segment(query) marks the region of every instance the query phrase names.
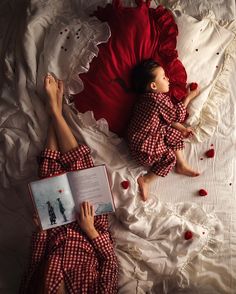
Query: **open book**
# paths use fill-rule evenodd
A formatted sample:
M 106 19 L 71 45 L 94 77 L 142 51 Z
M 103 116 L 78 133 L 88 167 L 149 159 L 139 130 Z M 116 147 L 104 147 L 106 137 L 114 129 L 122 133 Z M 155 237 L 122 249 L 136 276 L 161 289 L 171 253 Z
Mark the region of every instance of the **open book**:
M 56 176 L 39 180 L 29 183 L 30 194 L 31 194 L 40 222 L 42 229 L 48 229 L 69 223 L 75 220 L 76 211 L 79 212 L 80 203 L 87 201 L 94 206 L 95 215 L 109 213 L 114 211 L 114 204 L 105 165 L 102 165 L 76 171 L 66 173 Z

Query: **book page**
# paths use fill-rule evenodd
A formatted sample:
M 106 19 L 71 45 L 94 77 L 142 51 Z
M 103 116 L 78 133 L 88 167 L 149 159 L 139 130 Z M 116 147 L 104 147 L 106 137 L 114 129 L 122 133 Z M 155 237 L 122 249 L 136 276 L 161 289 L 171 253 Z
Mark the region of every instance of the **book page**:
M 66 173 L 61 175 L 48 178 L 29 183 L 32 197 L 40 219 L 41 223 L 43 229 L 47 229 L 55 227 L 69 223 L 75 220 L 75 206 Z
M 70 183 L 72 194 L 73 195 L 76 209 L 79 211 L 79 207 L 81 202 L 87 201 L 91 203 L 94 207 L 95 215 L 113 212 L 114 210 L 113 200 L 110 188 L 106 170 L 105 165 L 100 165 L 102 166 L 98 166 L 90 168 L 68 173 L 68 179 Z

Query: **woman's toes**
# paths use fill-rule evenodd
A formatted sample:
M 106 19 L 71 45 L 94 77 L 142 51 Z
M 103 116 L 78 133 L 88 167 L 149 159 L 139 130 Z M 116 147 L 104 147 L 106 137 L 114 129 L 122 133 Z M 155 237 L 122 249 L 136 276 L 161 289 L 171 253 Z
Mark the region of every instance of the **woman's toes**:
M 45 81 L 49 84 L 57 83 L 54 77 L 49 73 L 48 73 L 45 78 Z
M 50 84 L 50 76 L 46 75 L 44 79 L 44 82 L 45 86 L 49 84 Z
M 64 84 L 62 80 L 58 80 L 58 89 L 63 92 L 64 88 Z

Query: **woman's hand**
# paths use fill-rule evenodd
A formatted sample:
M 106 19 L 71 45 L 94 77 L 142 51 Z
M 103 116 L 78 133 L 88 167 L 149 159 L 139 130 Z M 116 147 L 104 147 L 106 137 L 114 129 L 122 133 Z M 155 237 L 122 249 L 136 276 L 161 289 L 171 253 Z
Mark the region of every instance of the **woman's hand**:
M 77 218 L 78 223 L 80 227 L 87 235 L 90 239 L 93 239 L 99 236 L 99 234 L 95 228 L 94 225 L 94 209 L 92 205 L 91 206 L 89 202 L 83 202 L 80 206 L 80 212 Z
M 41 230 L 41 229 L 38 217 L 36 213 L 34 213 L 33 216 L 33 221 L 36 227 L 36 232 L 40 232 Z

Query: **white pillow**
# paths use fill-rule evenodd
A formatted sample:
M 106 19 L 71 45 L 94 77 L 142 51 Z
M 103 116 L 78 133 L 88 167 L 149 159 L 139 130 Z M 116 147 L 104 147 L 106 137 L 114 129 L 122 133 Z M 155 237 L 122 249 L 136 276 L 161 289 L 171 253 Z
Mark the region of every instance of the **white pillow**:
M 233 32 L 221 26 L 216 22 L 212 13 L 207 17 L 200 21 L 179 11 L 175 11 L 174 14 L 179 31 L 179 35 L 177 41 L 177 49 L 179 54 L 179 58 L 182 62 L 186 69 L 188 77 L 188 82 L 196 82 L 200 85 L 201 92 L 199 96 L 190 103 L 189 108 L 189 117 L 187 123 L 195 128 L 195 133 L 197 141 L 202 141 L 213 134 L 219 121 L 218 112 L 220 102 L 225 101 L 228 94 L 227 78 L 227 74 L 229 67 L 229 62 L 226 62 L 225 57 L 226 53 L 232 53 L 233 49 L 231 45 L 235 35 Z
M 101 22 L 95 17 L 90 17 L 85 20 L 83 19 L 67 17 L 62 20 L 59 20 L 48 28 L 44 41 L 44 47 L 40 55 L 37 79 L 37 89 L 39 93 L 43 93 L 43 78 L 48 72 L 52 74 L 57 78 L 65 81 L 65 92 L 71 94 L 80 93 L 83 89 L 83 83 L 78 74 L 80 74 L 88 71 L 90 63 L 95 56 L 97 56 L 99 51 L 98 44 L 105 42 L 107 42 L 110 36 L 110 29 L 107 23 Z

